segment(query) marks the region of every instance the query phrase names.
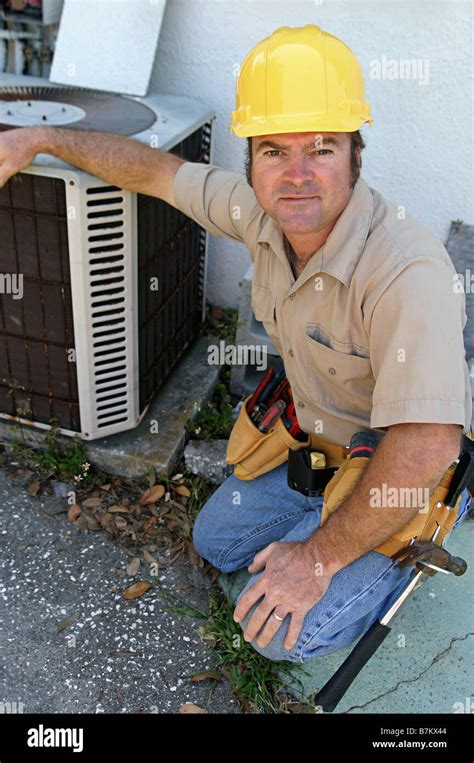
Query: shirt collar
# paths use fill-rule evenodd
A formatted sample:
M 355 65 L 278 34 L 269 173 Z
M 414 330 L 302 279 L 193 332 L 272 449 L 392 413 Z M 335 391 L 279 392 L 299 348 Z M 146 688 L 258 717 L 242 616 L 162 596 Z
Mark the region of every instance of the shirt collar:
M 370 188 L 364 179 L 360 176 L 355 185 L 348 203 L 342 212 L 323 246 L 315 252 L 307 263 L 298 280 L 305 280 L 318 272 L 324 272 L 335 277 L 348 288 L 355 268 L 363 252 L 370 229 L 374 210 L 374 199 Z M 283 263 L 287 269 L 289 265 L 285 249 L 285 241 L 282 229 L 268 214 L 268 218 L 262 228 L 257 243 L 269 245 L 275 254 Z

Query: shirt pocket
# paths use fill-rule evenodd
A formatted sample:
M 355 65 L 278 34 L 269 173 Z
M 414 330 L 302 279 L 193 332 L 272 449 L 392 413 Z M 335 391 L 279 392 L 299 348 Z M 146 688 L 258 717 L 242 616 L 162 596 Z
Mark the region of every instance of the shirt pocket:
M 269 338 L 276 348 L 280 353 L 278 332 L 276 316 L 276 300 L 273 296 L 269 288 L 256 284 L 252 281 L 252 308 L 256 320 L 262 323 Z
M 345 411 L 356 409 L 370 411 L 373 389 L 375 384 L 370 359 L 331 348 L 311 336 L 306 331 L 304 341 L 305 347 L 307 391 L 310 399 L 336 410 Z

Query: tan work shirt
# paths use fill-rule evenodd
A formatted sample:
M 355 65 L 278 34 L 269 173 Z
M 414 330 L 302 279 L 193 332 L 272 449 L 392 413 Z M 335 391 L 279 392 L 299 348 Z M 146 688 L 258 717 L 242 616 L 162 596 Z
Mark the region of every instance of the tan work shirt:
M 447 252 L 435 235 L 415 218 L 381 196 L 360 177 L 347 204 L 323 246 L 315 252 L 295 281 L 285 247 L 288 243 L 279 225 L 261 208 L 244 175 L 212 165 L 188 162 L 180 165 L 174 180 L 175 206 L 215 236 L 226 236 L 246 244 L 253 261 L 252 306 L 256 319 L 262 322 L 272 342 L 281 354 L 294 397 L 299 424 L 305 432 L 314 433 L 333 443 L 348 445 L 353 432 L 372 429 L 379 440 L 385 428 L 398 423 L 419 422 L 462 425 L 465 433 L 471 431 L 472 395 L 462 333 L 466 322 L 465 295 L 454 288 L 456 270 Z

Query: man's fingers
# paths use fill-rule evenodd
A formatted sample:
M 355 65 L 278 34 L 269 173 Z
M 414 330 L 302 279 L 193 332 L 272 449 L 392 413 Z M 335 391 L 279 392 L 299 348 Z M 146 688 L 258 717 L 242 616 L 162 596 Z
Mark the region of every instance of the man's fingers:
M 276 607 L 271 612 L 266 624 L 257 640 L 258 647 L 266 647 L 271 640 L 282 625 L 287 612 L 280 607 Z M 279 618 L 275 617 L 274 612 L 278 613 Z M 283 618 L 282 620 L 278 619 Z
M 264 597 L 262 601 L 256 608 L 252 616 L 248 622 L 244 630 L 244 636 L 247 641 L 251 641 L 255 639 L 260 630 L 267 620 L 274 608 L 274 604 L 269 603 Z
M 254 604 L 257 601 L 264 595 L 264 584 L 261 583 L 261 578 L 258 579 L 241 597 L 234 611 L 233 617 L 234 621 L 239 622 L 244 619 L 250 609 Z
M 9 178 L 9 175 L 7 169 L 4 164 L 0 164 L 0 188 L 2 188 Z
M 251 564 L 248 568 L 248 572 L 254 573 L 258 571 L 264 567 L 268 558 L 271 555 L 276 545 L 275 541 L 263 549 L 256 554 Z
M 0 166 L 0 190 L 4 186 L 9 179 L 15 174 L 15 170 L 13 168 L 9 167 L 3 162 Z
M 289 627 L 284 642 L 284 647 L 287 651 L 293 649 L 297 642 L 303 623 L 304 619 L 304 615 L 299 614 L 293 612 L 291 618 Z

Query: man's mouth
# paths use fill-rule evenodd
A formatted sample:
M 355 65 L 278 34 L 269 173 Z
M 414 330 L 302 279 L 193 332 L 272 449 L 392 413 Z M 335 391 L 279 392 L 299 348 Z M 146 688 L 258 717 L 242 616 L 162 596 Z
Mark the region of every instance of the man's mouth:
M 316 198 L 318 198 L 318 196 L 314 195 L 310 196 L 291 196 L 281 197 L 281 200 L 292 202 L 302 202 L 312 200 Z

